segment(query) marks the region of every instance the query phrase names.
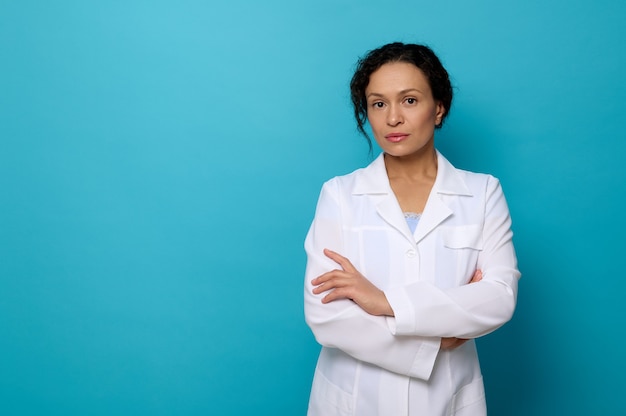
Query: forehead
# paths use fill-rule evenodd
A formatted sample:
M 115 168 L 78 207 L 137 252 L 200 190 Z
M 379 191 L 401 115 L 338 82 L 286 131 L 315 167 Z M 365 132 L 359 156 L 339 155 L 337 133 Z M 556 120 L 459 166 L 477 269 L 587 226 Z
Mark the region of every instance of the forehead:
M 385 95 L 391 94 L 410 89 L 415 89 L 423 93 L 430 93 L 430 86 L 427 78 L 423 71 L 413 64 L 404 62 L 394 62 L 385 64 L 371 74 L 368 85 L 366 89 L 366 94 L 372 93 Z

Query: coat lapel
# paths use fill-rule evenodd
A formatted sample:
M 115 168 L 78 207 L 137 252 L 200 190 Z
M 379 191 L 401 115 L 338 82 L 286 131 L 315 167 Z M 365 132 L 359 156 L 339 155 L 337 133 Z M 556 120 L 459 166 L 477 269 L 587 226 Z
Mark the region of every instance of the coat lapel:
M 364 169 L 355 184 L 353 195 L 367 195 L 373 202 L 380 217 L 392 227 L 405 236 L 409 241 L 413 242 L 414 240 L 397 200 L 391 188 L 386 171 L 383 154 L 380 154 L 371 164 Z
M 390 192 L 375 205 L 378 213 L 386 222 L 405 236 L 409 241 L 413 242 L 413 237 L 408 226 L 401 209 L 393 192 Z
M 441 196 L 437 193 L 431 191 L 426 206 L 415 231 L 414 240 L 417 243 L 425 237 L 442 222 L 454 213 L 441 199 Z
M 448 195 L 471 195 L 460 174 L 438 151 L 438 169 L 437 176 L 414 236 L 410 231 L 400 207 L 391 188 L 386 171 L 383 154 L 379 155 L 369 166 L 365 168 L 355 184 L 353 195 L 368 195 L 374 202 L 378 213 L 382 219 L 412 242 L 419 242 L 444 220 L 453 214 L 453 210 L 445 203 L 444 198 Z
M 423 213 L 415 233 L 415 238 L 416 244 L 425 237 L 447 218 L 455 213 L 446 203 L 446 199 L 450 197 L 467 196 L 472 196 L 459 171 L 451 165 L 449 161 L 437 151 L 438 169 L 436 179 L 428 199 Z

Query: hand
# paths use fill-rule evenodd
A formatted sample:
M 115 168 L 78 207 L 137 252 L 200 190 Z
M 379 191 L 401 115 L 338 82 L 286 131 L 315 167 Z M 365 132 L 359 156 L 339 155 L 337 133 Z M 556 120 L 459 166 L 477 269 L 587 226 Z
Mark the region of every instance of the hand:
M 454 349 L 464 344 L 468 340 L 459 338 L 452 337 L 450 338 L 442 338 L 440 346 L 441 349 Z M 479 282 L 482 278 L 482 271 L 477 269 L 468 284 Z
M 464 339 L 452 337 L 450 338 L 442 338 L 441 341 L 440 348 L 443 349 L 454 349 L 462 345 L 466 342 L 468 341 L 468 339 Z
M 467 283 L 469 284 L 478 282 L 482 280 L 482 271 L 480 270 L 476 270 L 470 281 Z
M 358 305 L 366 312 L 372 315 L 383 316 L 381 315 L 393 316 L 393 311 L 390 306 L 384 293 L 362 275 L 352 264 L 348 259 L 328 249 L 324 249 L 324 254 L 329 258 L 337 263 L 341 266 L 341 270 L 337 269 L 323 274 L 312 280 L 312 284 L 316 286 L 313 290 L 313 294 L 319 294 L 330 291 L 322 300 L 322 303 L 326 304 L 339 299 L 349 299 L 353 301 Z

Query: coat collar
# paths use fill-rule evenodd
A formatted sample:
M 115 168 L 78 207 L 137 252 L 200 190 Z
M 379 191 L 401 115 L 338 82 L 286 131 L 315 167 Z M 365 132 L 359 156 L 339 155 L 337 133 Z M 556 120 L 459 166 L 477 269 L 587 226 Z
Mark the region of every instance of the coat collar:
M 428 199 L 423 213 L 414 235 L 411 234 L 399 205 L 390 185 L 385 166 L 384 157 L 382 153 L 368 166 L 362 170 L 362 174 L 356 178 L 353 195 L 371 195 L 376 201 L 376 208 L 380 216 L 388 223 L 402 233 L 413 242 L 418 242 L 434 229 L 440 223 L 453 214 L 453 210 L 444 201 L 444 195 L 459 196 L 473 196 L 466 184 L 461 173 L 442 155 L 437 150 L 438 169 L 436 179 Z

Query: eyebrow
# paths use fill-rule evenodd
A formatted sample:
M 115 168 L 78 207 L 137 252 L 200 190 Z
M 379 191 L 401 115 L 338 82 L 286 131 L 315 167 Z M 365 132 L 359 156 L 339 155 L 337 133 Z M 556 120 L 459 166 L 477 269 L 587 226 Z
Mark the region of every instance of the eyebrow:
M 420 90 L 415 88 L 411 88 L 403 90 L 402 90 L 397 93 L 397 95 L 402 95 L 406 94 L 410 92 L 417 92 L 421 94 L 425 94 Z M 371 96 L 378 97 L 384 97 L 384 95 L 379 93 L 372 92 L 372 93 L 367 94 L 366 98 L 373 97 Z

